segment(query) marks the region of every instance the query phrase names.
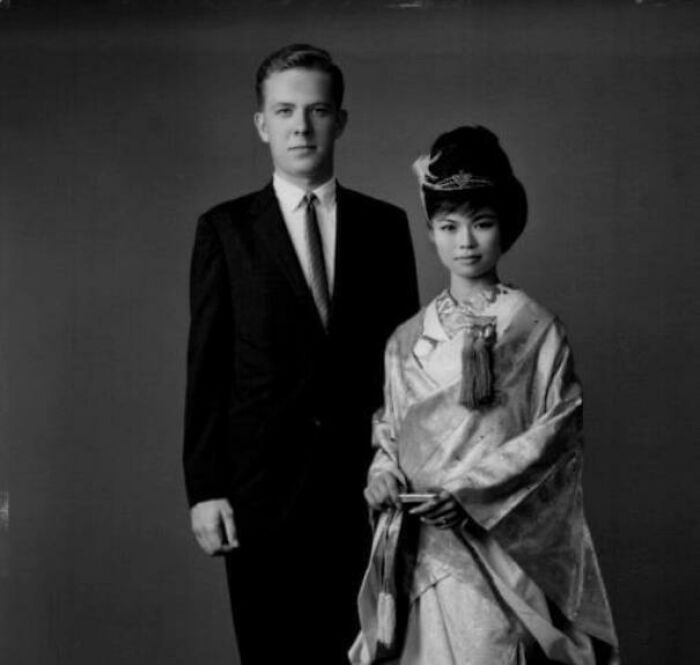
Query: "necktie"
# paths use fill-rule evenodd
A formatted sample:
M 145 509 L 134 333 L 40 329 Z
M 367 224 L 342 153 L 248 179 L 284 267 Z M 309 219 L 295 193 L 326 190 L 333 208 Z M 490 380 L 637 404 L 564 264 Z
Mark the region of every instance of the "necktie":
M 310 267 L 310 287 L 323 324 L 327 326 L 330 303 L 330 296 L 323 252 L 322 243 L 315 207 L 317 197 L 310 192 L 304 196 L 305 210 L 305 216 L 304 235 L 309 257 Z

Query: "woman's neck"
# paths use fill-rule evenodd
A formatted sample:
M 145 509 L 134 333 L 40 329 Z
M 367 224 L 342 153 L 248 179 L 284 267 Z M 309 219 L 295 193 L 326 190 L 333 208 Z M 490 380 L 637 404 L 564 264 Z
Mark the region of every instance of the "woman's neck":
M 471 299 L 476 295 L 492 288 L 499 283 L 499 279 L 495 269 L 493 271 L 475 278 L 468 278 L 452 274 L 450 284 L 450 293 L 455 300 L 460 301 L 467 301 Z

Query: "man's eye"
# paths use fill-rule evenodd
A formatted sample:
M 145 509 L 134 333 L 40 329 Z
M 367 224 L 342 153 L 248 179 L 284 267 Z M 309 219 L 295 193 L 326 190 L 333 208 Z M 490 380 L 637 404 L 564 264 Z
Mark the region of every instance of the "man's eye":
M 320 117 L 324 117 L 328 116 L 330 112 L 328 109 L 322 107 L 318 107 L 313 110 L 313 111 L 315 115 Z
M 276 115 L 281 116 L 287 116 L 291 114 L 291 109 L 287 108 L 280 108 L 276 110 Z

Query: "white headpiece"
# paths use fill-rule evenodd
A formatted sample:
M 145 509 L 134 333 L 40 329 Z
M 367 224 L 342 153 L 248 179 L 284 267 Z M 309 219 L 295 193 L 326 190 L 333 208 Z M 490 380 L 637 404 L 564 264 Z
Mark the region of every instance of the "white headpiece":
M 440 178 L 431 172 L 431 167 L 440 157 L 442 153 L 438 153 L 432 158 L 428 155 L 422 155 L 413 163 L 412 167 L 418 178 L 421 189 L 421 196 L 424 200 L 423 188 L 430 189 L 436 191 L 459 191 L 489 187 L 493 187 L 495 184 L 493 180 L 472 174 L 465 171 L 461 170 L 444 178 Z

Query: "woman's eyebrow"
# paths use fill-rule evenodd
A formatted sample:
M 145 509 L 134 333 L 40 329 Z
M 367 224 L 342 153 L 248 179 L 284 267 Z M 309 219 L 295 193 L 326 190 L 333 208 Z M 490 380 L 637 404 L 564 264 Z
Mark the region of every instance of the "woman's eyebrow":
M 492 211 L 484 211 L 482 212 L 478 212 L 470 217 L 472 221 L 481 220 L 485 218 L 490 219 L 497 219 L 498 215 Z

